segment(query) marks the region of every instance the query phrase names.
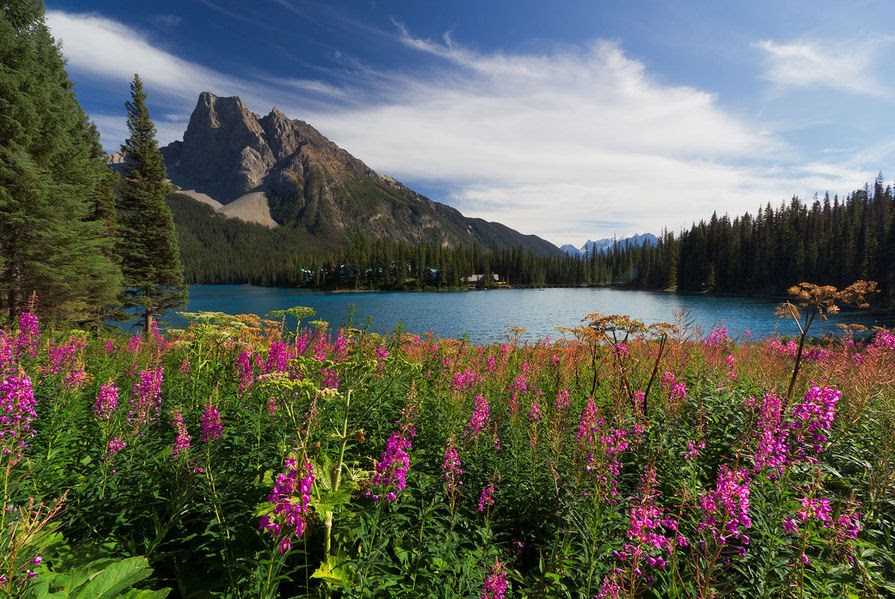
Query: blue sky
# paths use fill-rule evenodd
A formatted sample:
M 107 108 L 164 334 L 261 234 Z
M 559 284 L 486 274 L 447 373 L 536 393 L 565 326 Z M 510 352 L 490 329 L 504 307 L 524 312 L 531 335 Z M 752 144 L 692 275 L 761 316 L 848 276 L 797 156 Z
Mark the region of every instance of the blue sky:
M 895 45 L 889 1 L 766 1 L 684 2 L 652 1 L 412 0 L 332 1 L 274 0 L 197 0 L 122 2 L 48 0 L 47 23 L 61 44 L 79 100 L 101 131 L 106 149 L 114 152 L 126 135 L 124 104 L 134 72 L 143 78 L 161 144 L 181 138 L 199 93 L 208 90 L 220 96 L 238 95 L 259 115 L 276 106 L 290 117 L 304 120 L 375 169 L 467 214 L 497 221 L 559 244 L 669 229 L 675 232 L 716 211 L 734 216 L 797 196 L 810 201 L 816 193 L 847 194 L 882 173 L 889 182 L 895 158 Z

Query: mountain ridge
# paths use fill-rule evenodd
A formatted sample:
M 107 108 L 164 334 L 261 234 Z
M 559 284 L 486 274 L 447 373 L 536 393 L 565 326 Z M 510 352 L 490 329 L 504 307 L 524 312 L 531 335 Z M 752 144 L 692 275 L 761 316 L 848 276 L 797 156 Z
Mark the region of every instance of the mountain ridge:
M 603 254 L 610 252 L 616 244 L 622 248 L 648 246 L 653 246 L 658 243 L 658 239 L 653 233 L 645 233 L 619 239 L 617 238 L 604 238 L 597 240 L 589 240 L 579 248 L 571 244 L 565 244 L 559 247 L 562 251 L 571 256 L 584 256 L 585 252 L 595 252 Z
M 518 245 L 539 255 L 562 255 L 558 247 L 540 237 L 523 234 L 502 224 L 464 216 L 454 208 L 427 198 L 388 176 L 380 174 L 327 138 L 306 122 L 288 117 L 275 107 L 264 117 L 253 113 L 239 97 L 219 97 L 210 92 L 201 92 L 182 141 L 175 141 L 161 149 L 171 180 L 176 186 L 220 203 L 219 212 L 227 214 L 227 206 L 253 193 L 251 205 L 258 209 L 263 196 L 270 215 L 242 211 L 262 224 L 292 227 L 306 232 L 322 242 L 342 244 L 355 236 L 382 237 L 413 243 L 436 243 L 445 247 L 478 244 L 489 249 Z

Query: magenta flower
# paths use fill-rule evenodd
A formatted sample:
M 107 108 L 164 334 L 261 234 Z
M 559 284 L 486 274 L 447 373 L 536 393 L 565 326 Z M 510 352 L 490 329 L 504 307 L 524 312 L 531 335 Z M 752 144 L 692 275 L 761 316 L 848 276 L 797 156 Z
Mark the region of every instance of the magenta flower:
M 190 446 L 191 439 L 188 431 L 183 421 L 181 411 L 177 410 L 172 413 L 172 425 L 175 429 L 176 433 L 176 439 L 170 457 L 175 458 L 179 455 L 188 451 Z
M 246 397 L 251 390 L 253 386 L 255 378 L 255 366 L 260 364 L 260 356 L 253 356 L 251 351 L 247 350 L 240 353 L 235 364 L 235 368 L 238 379 L 237 389 L 239 397 Z
M 452 383 L 452 389 L 456 391 L 461 391 L 473 388 L 477 383 L 481 382 L 482 378 L 479 374 L 471 370 L 462 371 L 454 373 Z
M 37 356 L 38 350 L 41 340 L 39 328 L 38 317 L 34 314 L 30 312 L 22 312 L 19 316 L 19 328 L 17 337 L 15 343 L 15 348 L 17 356 L 22 356 L 27 354 L 33 357 Z
M 584 447 L 593 447 L 596 443 L 598 439 L 598 431 L 601 425 L 601 419 L 593 397 L 589 397 L 586 405 L 582 411 L 579 421 L 578 429 L 575 436 L 578 444 Z
M 804 522 L 813 517 L 822 523 L 827 527 L 831 526 L 832 522 L 831 517 L 831 507 L 829 499 L 825 498 L 816 499 L 804 497 L 799 500 L 804 509 L 796 511 L 796 515 Z
M 118 403 L 118 390 L 115 384 L 110 382 L 102 385 L 98 393 L 94 408 L 95 417 L 99 420 L 109 420 L 112 414 L 117 409 Z
M 468 436 L 474 441 L 478 439 L 484 428 L 490 423 L 490 409 L 487 400 L 481 396 L 476 396 L 474 400 L 474 409 L 469 421 L 465 429 Z
M 11 456 L 13 461 L 17 461 L 21 456 L 23 451 L 27 446 L 26 440 L 34 436 L 35 432 L 30 426 L 37 417 L 35 409 L 37 405 L 34 395 L 31 380 L 23 371 L 17 376 L 8 376 L 0 385 L 0 453 L 0 457 Z
M 291 356 L 287 345 L 283 342 L 273 342 L 269 349 L 268 356 L 263 368 L 263 373 L 283 372 L 286 371 L 287 363 Z
M 787 447 L 788 428 L 783 422 L 783 405 L 782 400 L 779 396 L 772 394 L 766 394 L 760 409 L 760 418 L 758 424 L 758 438 L 754 461 L 756 471 L 766 467 L 774 470 L 768 475 L 768 479 L 774 479 L 782 473 L 787 461 L 788 445 Z
M 489 573 L 485 580 L 483 587 L 483 592 L 479 599 L 504 599 L 508 584 L 507 577 L 505 570 L 505 566 L 495 557 L 495 565 L 488 567 Z
M 114 437 L 109 441 L 107 445 L 108 449 L 108 456 L 106 456 L 105 460 L 108 461 L 110 457 L 114 455 L 122 450 L 126 447 L 126 443 L 118 437 Z
M 570 402 L 570 392 L 565 389 L 558 392 L 557 395 L 554 406 L 557 411 L 563 411 L 569 406 Z
M 706 347 L 717 347 L 725 344 L 729 341 L 728 332 L 728 328 L 720 327 L 713 330 L 706 338 L 703 342 Z
M 138 354 L 142 347 L 142 341 L 139 335 L 136 334 L 128 340 L 128 349 L 131 354 Z
M 131 398 L 127 415 L 127 422 L 132 425 L 132 432 L 134 436 L 141 436 L 143 427 L 153 421 L 161 407 L 161 388 L 163 377 L 163 367 L 160 366 L 156 368 L 144 370 L 140 372 L 138 381 L 133 385 Z
M 741 530 L 750 528 L 752 523 L 749 514 L 750 480 L 747 469 L 733 470 L 723 464 L 720 469 L 715 489 L 704 494 L 700 499 L 703 520 L 697 526 L 698 531 L 707 530 L 715 540 L 724 545 L 731 539 L 737 539 L 744 545 L 748 545 L 750 539 Z M 745 553 L 745 547 L 741 547 L 741 553 Z
M 483 512 L 488 508 L 492 507 L 495 503 L 493 496 L 495 492 L 495 486 L 493 483 L 489 483 L 481 492 L 477 508 L 479 512 Z
M 830 430 L 835 416 L 835 407 L 841 396 L 841 392 L 832 388 L 812 386 L 807 392 L 802 403 L 793 406 L 793 419 L 792 428 L 795 435 L 800 444 L 809 444 L 815 453 L 820 453 L 828 438 L 827 434 Z M 805 453 L 803 448 L 799 448 L 799 454 Z M 816 461 L 813 457 L 809 461 Z
M 397 500 L 397 492 L 403 490 L 406 485 L 406 476 L 409 470 L 410 460 L 407 450 L 413 448 L 411 439 L 415 434 L 415 430 L 411 429 L 408 436 L 405 429 L 400 432 L 394 431 L 388 440 L 376 466 L 376 473 L 372 480 L 374 491 L 367 491 L 366 496 L 378 501 L 383 493 L 387 501 L 391 502 Z
M 454 447 L 452 443 L 448 443 L 443 455 L 442 472 L 442 477 L 446 480 L 445 485 L 447 494 L 453 502 L 459 494 L 462 483 L 461 477 L 463 473 L 458 450 Z
M 268 497 L 268 503 L 274 506 L 271 514 L 261 516 L 258 529 L 264 531 L 279 539 L 278 548 L 281 554 L 291 549 L 291 536 L 301 537 L 306 530 L 311 492 L 315 478 L 314 467 L 309 460 L 299 469 L 295 457 L 290 456 L 285 461 L 285 471 L 278 475 L 274 487 Z M 279 538 L 284 531 L 286 536 Z
M 341 375 L 336 368 L 322 368 L 322 374 L 324 378 L 322 385 L 322 388 L 327 389 L 337 389 L 341 380 Z
M 202 442 L 207 443 L 222 436 L 224 426 L 216 405 L 210 402 L 207 406 L 200 419 L 201 423 L 201 438 Z

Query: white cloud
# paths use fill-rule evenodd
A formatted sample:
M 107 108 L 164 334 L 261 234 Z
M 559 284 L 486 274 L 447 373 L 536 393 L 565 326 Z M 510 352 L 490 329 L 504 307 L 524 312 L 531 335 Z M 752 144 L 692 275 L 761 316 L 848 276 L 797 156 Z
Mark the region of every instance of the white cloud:
M 189 112 L 201 91 L 211 91 L 219 95 L 240 95 L 246 102 L 261 103 L 266 102 L 262 84 L 231 76 L 184 59 L 156 46 L 146 35 L 121 23 L 93 14 L 73 13 L 51 10 L 47 12 L 46 21 L 54 37 L 62 42 L 62 52 L 68 61 L 68 69 L 78 74 L 101 81 L 130 82 L 135 73 L 139 74 L 154 104 L 166 102 L 166 112 L 173 108 Z
M 408 78 L 398 85 L 391 101 L 375 106 L 306 115 L 326 134 L 377 169 L 403 179 L 453 189 L 447 200 L 467 214 L 498 221 L 523 231 L 537 233 L 557 243 L 606 235 L 677 229 L 716 210 L 736 213 L 752 210 L 781 193 L 763 174 L 737 165 L 786 148 L 780 141 L 723 112 L 713 95 L 690 87 L 663 85 L 651 79 L 642 64 L 627 57 L 618 45 L 603 40 L 585 48 L 563 49 L 540 55 L 479 54 L 459 46 L 448 38 L 443 44 L 413 38 L 402 28 L 402 39 L 408 47 L 445 59 L 445 66 L 427 78 Z
M 846 44 L 832 42 L 814 43 L 803 41 L 788 43 L 779 43 L 769 40 L 763 40 L 752 44 L 765 52 L 765 69 L 764 78 L 783 87 L 798 87 L 819 86 L 844 90 L 859 94 L 880 95 L 885 92 L 885 87 L 875 73 L 878 50 L 892 42 L 891 37 L 878 37 Z
M 468 215 L 499 221 L 522 232 L 538 234 L 558 244 L 614 235 L 677 230 L 716 211 L 737 216 L 769 202 L 776 204 L 794 194 L 850 190 L 876 175 L 856 168 L 825 163 L 799 164 L 804 159 L 766 127 L 727 113 L 714 95 L 699 89 L 660 82 L 615 43 L 600 40 L 589 46 L 561 47 L 538 53 L 479 52 L 459 45 L 448 34 L 441 43 L 417 39 L 399 25 L 399 38 L 414 58 L 425 58 L 425 70 L 380 72 L 345 57 L 346 72 L 327 72 L 326 81 L 255 72 L 249 77 L 229 76 L 162 51 L 137 31 L 102 17 L 49 11 L 48 20 L 74 70 L 104 80 L 128 81 L 139 71 L 151 94 L 159 90 L 170 99 L 160 114 L 184 113 L 183 119 L 168 118 L 157 121 L 160 143 L 181 137 L 187 116 L 199 92 L 207 89 L 219 95 L 240 95 L 253 110 L 261 112 L 276 104 L 288 116 L 303 119 L 378 171 L 413 185 L 446 190 L 446 196 L 432 198 L 452 204 Z M 118 144 L 126 136 L 123 117 L 93 115 L 107 143 Z M 783 58 L 772 64 L 780 82 L 797 80 L 783 70 Z M 766 41 L 763 47 L 772 57 L 786 47 Z

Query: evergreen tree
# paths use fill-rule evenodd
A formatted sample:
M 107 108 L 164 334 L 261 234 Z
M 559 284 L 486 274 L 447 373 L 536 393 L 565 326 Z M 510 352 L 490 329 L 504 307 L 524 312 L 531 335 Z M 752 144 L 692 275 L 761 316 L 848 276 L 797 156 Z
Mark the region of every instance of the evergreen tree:
M 172 214 L 165 199 L 170 190 L 164 163 L 156 138 L 156 130 L 146 105 L 146 96 L 139 76 L 135 75 L 131 88 L 131 100 L 126 102 L 128 127 L 130 135 L 122 147 L 126 155 L 123 179 L 119 195 L 119 210 L 121 225 L 121 244 L 122 268 L 125 278 L 124 306 L 128 308 L 135 308 L 145 332 L 149 330 L 153 321 L 164 311 L 184 304 L 187 296 L 181 259 Z
M 0 3 L 0 177 L 0 307 L 10 319 L 26 308 L 33 293 L 37 296 L 40 312 L 47 317 L 83 322 L 97 320 L 115 299 L 121 287 L 121 274 L 112 256 L 109 227 L 95 218 L 97 201 L 108 171 L 97 134 L 76 99 L 59 50 L 45 25 L 43 2 L 32 0 L 14 0 Z

